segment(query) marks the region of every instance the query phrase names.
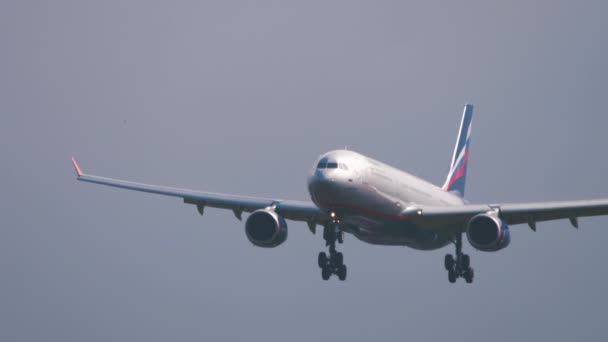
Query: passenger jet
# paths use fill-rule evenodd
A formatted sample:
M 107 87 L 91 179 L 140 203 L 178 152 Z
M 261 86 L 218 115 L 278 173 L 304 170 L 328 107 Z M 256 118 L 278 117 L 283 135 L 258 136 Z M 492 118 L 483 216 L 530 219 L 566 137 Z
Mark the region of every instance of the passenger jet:
M 470 204 L 464 198 L 471 133 L 473 106 L 467 103 L 464 109 L 448 175 L 443 186 L 439 187 L 405 172 L 353 151 L 345 150 L 330 151 L 319 157 L 308 179 L 308 188 L 311 201 L 299 201 L 241 196 L 197 191 L 138 183 L 85 174 L 73 157 L 72 161 L 79 181 L 181 198 L 185 203 L 194 205 L 202 216 L 206 207 L 230 209 L 240 221 L 243 212 L 250 213 L 245 222 L 245 234 L 253 245 L 273 249 L 287 240 L 288 232 L 286 220 L 304 221 L 314 235 L 317 226 L 323 227 L 323 236 L 328 252 L 320 252 L 317 258 L 323 280 L 327 280 L 333 275 L 344 281 L 347 275 L 343 254 L 336 250 L 336 243 L 342 243 L 345 232 L 369 244 L 406 246 L 420 250 L 435 250 L 451 244 L 455 245 L 455 254 L 445 254 L 444 265 L 452 284 L 461 276 L 468 284 L 473 282 L 474 272 L 468 255 L 462 252 L 463 234 L 475 249 L 486 252 L 499 251 L 510 244 L 510 225 L 526 224 L 536 232 L 537 222 L 568 218 L 573 227 L 578 228 L 578 217 L 608 215 L 608 199 L 571 201 L 501 204 Z

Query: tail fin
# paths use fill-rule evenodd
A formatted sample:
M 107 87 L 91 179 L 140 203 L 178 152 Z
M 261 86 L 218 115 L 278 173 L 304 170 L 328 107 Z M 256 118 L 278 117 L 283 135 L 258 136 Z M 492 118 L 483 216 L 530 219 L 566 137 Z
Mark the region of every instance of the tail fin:
M 453 155 L 449 173 L 443 186 L 443 190 L 455 193 L 460 197 L 464 197 L 468 159 L 469 155 L 470 140 L 471 132 L 473 109 L 473 105 L 467 103 L 464 108 L 461 124 Z

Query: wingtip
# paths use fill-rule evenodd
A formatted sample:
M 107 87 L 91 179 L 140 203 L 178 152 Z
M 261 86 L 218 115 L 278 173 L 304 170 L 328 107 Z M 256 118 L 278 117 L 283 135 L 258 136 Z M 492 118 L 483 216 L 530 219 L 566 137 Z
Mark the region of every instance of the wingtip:
M 80 167 L 76 161 L 74 157 L 71 158 L 71 159 L 75 170 L 77 174 L 78 177 L 82 176 L 83 174 Z

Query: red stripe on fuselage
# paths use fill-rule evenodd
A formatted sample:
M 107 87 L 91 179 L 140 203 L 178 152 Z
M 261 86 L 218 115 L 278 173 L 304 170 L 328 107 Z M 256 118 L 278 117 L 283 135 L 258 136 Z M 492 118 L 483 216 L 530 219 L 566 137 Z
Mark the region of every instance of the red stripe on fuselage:
M 360 213 L 361 214 L 369 216 L 373 216 L 384 219 L 388 220 L 403 221 L 408 221 L 409 219 L 408 217 L 404 216 L 388 214 L 376 211 L 366 208 L 343 204 L 332 203 L 327 206 L 336 209 L 344 209 Z

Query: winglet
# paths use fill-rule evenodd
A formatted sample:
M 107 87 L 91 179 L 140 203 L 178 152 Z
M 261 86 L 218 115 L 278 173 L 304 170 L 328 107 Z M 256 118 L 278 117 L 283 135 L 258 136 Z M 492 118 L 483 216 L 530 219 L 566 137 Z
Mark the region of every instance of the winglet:
M 83 173 L 80 168 L 74 157 L 72 157 L 72 162 L 78 177 L 82 176 L 83 174 Z

